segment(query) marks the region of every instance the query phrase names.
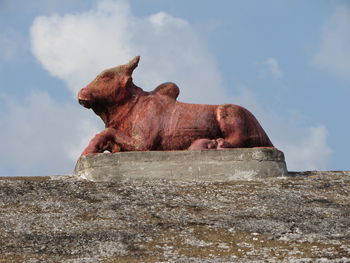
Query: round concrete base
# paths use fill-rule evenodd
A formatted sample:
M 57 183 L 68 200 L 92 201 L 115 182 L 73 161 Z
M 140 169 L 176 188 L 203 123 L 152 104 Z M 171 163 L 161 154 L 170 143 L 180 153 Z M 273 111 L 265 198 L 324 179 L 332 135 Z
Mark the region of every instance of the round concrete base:
M 119 181 L 127 179 L 165 179 L 185 181 L 218 181 L 247 180 L 270 177 L 287 176 L 287 170 L 283 152 L 273 148 L 241 148 L 239 149 L 216 150 L 200 151 L 159 151 L 137 152 L 129 152 L 94 154 L 81 157 L 76 164 L 75 173 L 76 176 L 93 181 Z

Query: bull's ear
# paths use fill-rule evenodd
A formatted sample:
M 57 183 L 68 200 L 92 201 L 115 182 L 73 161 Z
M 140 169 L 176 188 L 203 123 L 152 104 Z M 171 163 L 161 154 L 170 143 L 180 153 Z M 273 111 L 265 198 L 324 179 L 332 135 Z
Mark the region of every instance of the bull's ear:
M 139 59 L 140 61 L 140 56 L 137 56 L 135 57 L 125 65 L 126 67 L 126 73 L 130 76 L 131 76 L 134 70 L 138 65 Z

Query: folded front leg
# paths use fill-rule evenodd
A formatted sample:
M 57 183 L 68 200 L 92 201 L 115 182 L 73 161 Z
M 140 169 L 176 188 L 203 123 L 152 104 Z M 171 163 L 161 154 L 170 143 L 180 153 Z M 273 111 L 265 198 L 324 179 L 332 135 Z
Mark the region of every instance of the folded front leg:
M 84 155 L 98 153 L 102 153 L 107 150 L 112 153 L 122 151 L 143 151 L 152 150 L 153 145 L 155 140 L 154 137 L 150 136 L 147 139 L 143 136 L 138 136 L 132 137 L 120 132 L 113 128 L 107 128 L 100 133 L 99 133 L 91 140 L 86 148 L 81 155 Z
M 98 153 L 102 153 L 105 151 L 116 152 L 120 151 L 120 147 L 116 144 L 115 139 L 115 129 L 111 128 L 106 128 L 106 129 L 99 133 L 95 135 L 95 137 L 90 141 L 88 145 L 82 153 L 81 156 L 91 154 Z

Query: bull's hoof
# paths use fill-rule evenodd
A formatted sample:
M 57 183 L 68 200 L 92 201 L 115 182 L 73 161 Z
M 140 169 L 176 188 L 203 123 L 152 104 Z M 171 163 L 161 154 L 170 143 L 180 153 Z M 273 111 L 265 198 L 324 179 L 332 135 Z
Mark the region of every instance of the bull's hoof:
M 216 149 L 217 147 L 217 143 L 215 139 L 197 139 L 199 140 L 195 140 L 188 149 L 189 150 L 207 150 Z

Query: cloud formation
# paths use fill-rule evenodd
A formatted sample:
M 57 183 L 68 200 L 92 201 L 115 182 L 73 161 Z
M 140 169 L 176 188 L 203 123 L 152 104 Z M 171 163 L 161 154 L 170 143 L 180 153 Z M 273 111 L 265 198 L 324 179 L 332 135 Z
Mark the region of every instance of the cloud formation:
M 280 67 L 279 63 L 277 59 L 272 57 L 268 57 L 266 60 L 261 63 L 261 70 L 259 74 L 259 78 L 271 77 L 276 78 L 281 78 L 283 77 L 283 73 Z
M 182 19 L 174 17 L 164 12 L 160 12 L 145 18 L 138 18 L 131 13 L 130 7 L 127 1 L 118 1 L 104 0 L 99 2 L 97 8 L 83 13 L 72 15 L 40 17 L 36 18 L 31 28 L 32 48 L 34 54 L 46 69 L 53 75 L 66 81 L 70 89 L 75 93 L 89 82 L 103 69 L 126 63 L 136 55 L 141 55 L 141 61 L 134 75 L 134 81 L 146 90 L 151 90 L 161 83 L 168 81 L 175 81 L 181 89 L 180 99 L 187 101 L 219 103 L 227 97 L 227 91 L 223 88 L 221 76 L 218 71 L 215 59 L 207 49 L 205 43 L 192 25 Z
M 265 63 L 267 67 L 268 72 L 274 77 L 279 78 L 280 78 L 284 75 L 283 74 L 281 70 L 278 62 L 277 59 L 273 58 L 274 57 L 270 57 L 266 59 Z
M 345 6 L 338 6 L 332 16 L 328 20 L 325 24 L 322 29 L 322 39 L 320 47 L 313 58 L 313 62 L 316 67 L 323 69 L 333 74 L 341 77 L 349 81 L 350 81 L 350 14 L 350 8 Z
M 323 170 L 327 169 L 327 165 L 329 161 L 332 151 L 327 144 L 328 129 L 323 125 L 319 125 L 308 128 L 305 130 L 299 130 L 298 133 L 293 135 L 294 138 L 296 134 L 299 135 L 299 139 L 288 141 L 284 140 L 280 141 L 276 140 L 276 145 L 280 145 L 280 146 L 286 153 L 286 159 L 288 163 L 289 170 L 301 170 L 307 168 L 307 170 Z
M 3 150 L 0 153 L 0 176 L 17 175 L 33 175 L 68 174 L 72 172 L 73 165 L 89 138 L 100 129 L 92 116 L 79 108 L 68 103 L 56 103 L 47 93 L 39 92 L 33 92 L 22 101 L 4 95 L 0 96 L 0 101 L 3 108 L 0 114 L 1 123 L 0 124 L 1 131 L 0 144 Z

